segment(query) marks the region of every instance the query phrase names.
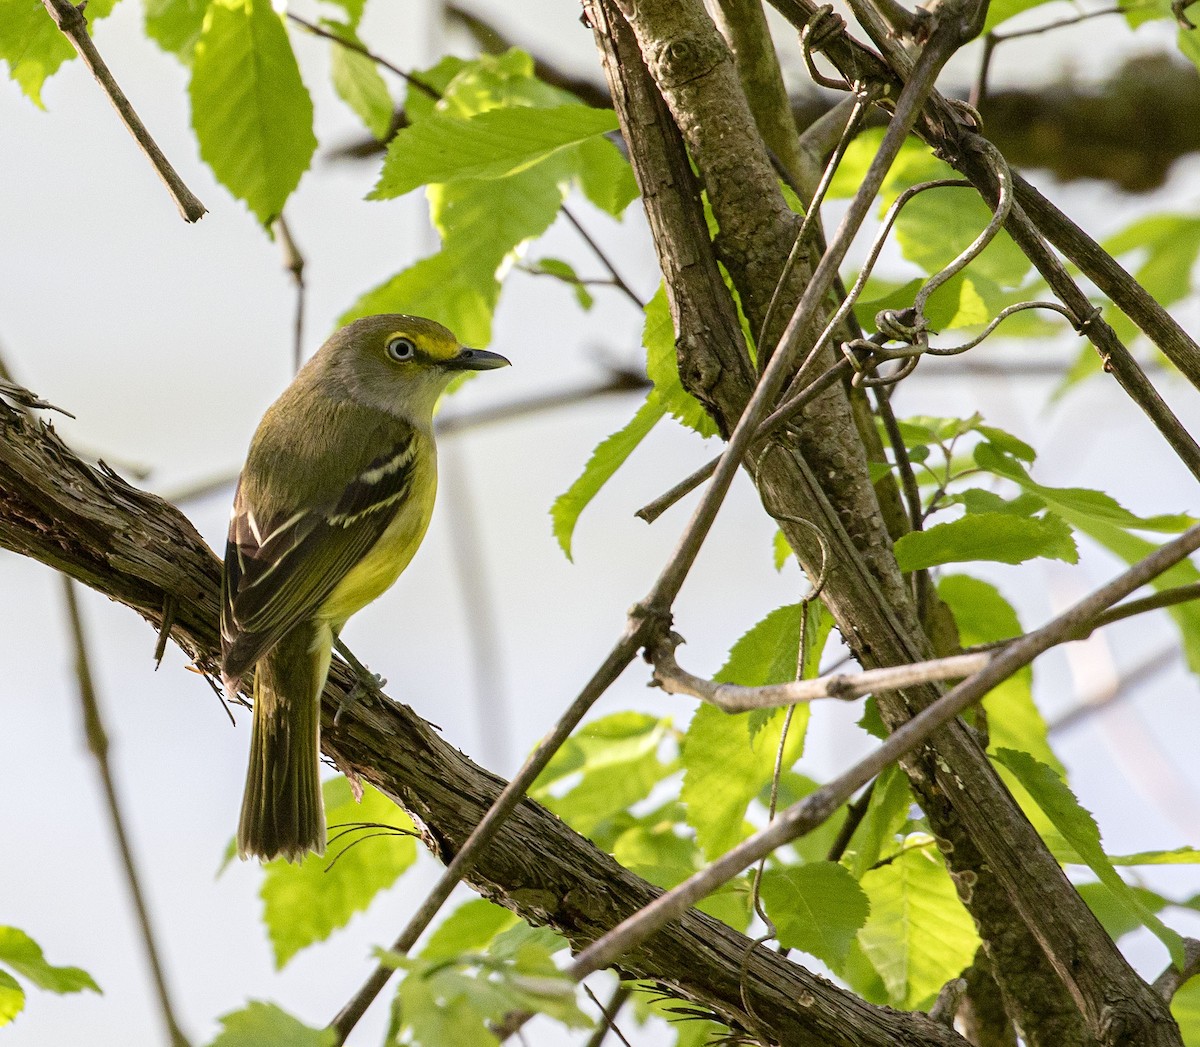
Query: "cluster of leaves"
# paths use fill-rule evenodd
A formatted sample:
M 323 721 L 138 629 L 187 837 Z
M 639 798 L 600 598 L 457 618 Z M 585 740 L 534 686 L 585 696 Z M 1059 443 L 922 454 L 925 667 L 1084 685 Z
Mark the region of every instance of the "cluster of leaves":
M 42 948 L 25 931 L 9 926 L 0 926 L 0 1027 L 8 1024 L 25 1009 L 26 992 L 17 975 L 41 989 L 60 994 L 74 993 L 88 990 L 100 993 L 99 987 L 87 972 L 75 966 L 55 966 L 45 959 Z

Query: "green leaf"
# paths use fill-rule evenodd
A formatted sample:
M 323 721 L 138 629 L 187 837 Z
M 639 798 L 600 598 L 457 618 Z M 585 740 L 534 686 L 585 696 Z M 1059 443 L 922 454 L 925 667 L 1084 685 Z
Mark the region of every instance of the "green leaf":
M 1121 528 L 1170 533 L 1183 532 L 1196 521 L 1186 514 L 1166 514 L 1149 517 L 1140 517 L 1121 506 L 1116 500 L 1103 492 L 1082 488 L 1061 488 L 1044 486 L 1033 481 L 1026 469 L 1009 454 L 1001 453 L 1005 448 L 997 441 L 978 445 L 974 451 L 974 458 L 980 468 L 1013 481 L 1026 491 L 1037 495 L 1060 516 L 1082 529 L 1085 522 L 1092 521 Z
M 207 13 L 202 34 L 195 48 L 190 87 L 193 126 L 199 141 L 201 156 L 234 196 L 244 201 L 265 227 L 277 217 L 311 161 L 317 143 L 313 131 L 313 104 L 302 82 L 288 36 L 280 18 L 268 0 L 214 0 Z
M 715 858 L 745 837 L 745 811 L 772 776 L 786 711 L 782 709 L 731 715 L 705 703 L 697 709 L 682 744 L 681 759 L 685 772 L 681 796 L 687 806 L 687 817 L 706 856 Z M 748 687 L 796 679 L 800 626 L 800 605 L 789 605 L 772 611 L 733 645 L 726 664 L 714 677 L 718 682 L 734 682 Z M 802 704 L 795 709 L 780 766 L 787 771 L 802 754 L 810 707 Z M 812 607 L 809 626 L 819 631 L 809 636 L 810 667 L 823 649 L 829 628 Z
M 379 891 L 386 889 L 416 860 L 416 843 L 410 834 L 369 835 L 360 830 L 338 830 L 350 823 L 376 823 L 411 832 L 413 823 L 403 811 L 371 786 L 365 786 L 361 803 L 355 802 L 348 780 L 339 777 L 325 783 L 323 789 L 331 842 L 324 857 L 310 854 L 297 866 L 280 859 L 266 864 L 260 895 L 264 904 L 263 918 L 272 943 L 277 968 L 281 968 L 300 950 L 326 938 L 335 930 L 345 925 L 355 913 L 366 909 Z
M 331 78 L 336 93 L 359 117 L 367 129 L 377 140 L 385 141 L 392 126 L 394 104 L 386 85 L 375 63 L 360 52 L 331 41 Z M 340 37 L 354 43 L 360 43 L 351 26 L 327 21 L 322 24 Z
M 1142 926 L 1142 922 L 1121 899 L 1117 898 L 1108 887 L 1101 883 L 1087 883 L 1075 886 L 1078 892 L 1114 941 Z M 1138 899 L 1146 911 L 1157 913 L 1169 904 L 1168 900 L 1148 889 L 1133 886 L 1129 888 Z
M 900 842 L 897 838 L 909 821 L 909 815 L 914 801 L 907 776 L 894 765 L 882 772 L 877 780 L 862 821 L 852 837 L 852 848 L 847 853 L 846 860 L 853 875 L 859 880 L 883 858 L 889 858 L 900 849 Z
M 346 19 L 350 26 L 356 30 L 361 20 L 365 6 L 366 0 L 325 0 L 339 7 L 345 14 Z
M 211 1042 L 210 1047 L 329 1047 L 337 1041 L 336 1033 L 330 1029 L 314 1029 L 305 1025 L 273 1004 L 252 1000 L 246 1007 L 221 1017 L 222 1032 Z
M 675 343 L 675 333 L 664 286 L 661 285 L 646 307 L 642 342 L 647 352 L 647 373 L 654 386 L 655 392 L 672 416 L 682 424 L 694 430 L 706 438 L 717 434 L 718 429 L 699 401 L 684 389 L 680 381 Z
M 596 448 L 586 464 L 583 472 L 566 491 L 556 499 L 551 510 L 554 534 L 568 559 L 573 559 L 572 548 L 573 533 L 580 514 L 667 411 L 658 396 L 651 394 L 626 426 L 603 440 Z
M 187 66 L 191 64 L 196 44 L 200 38 L 208 8 L 212 0 L 145 0 L 145 33 L 165 51 L 174 55 Z
M 967 514 L 957 520 L 933 526 L 924 531 L 908 533 L 895 542 L 896 557 L 902 571 L 907 572 L 944 564 L 983 560 L 1014 564 L 1038 557 L 1057 559 L 1070 563 L 1077 563 L 1078 553 L 1070 529 L 1061 519 L 1051 514 L 1041 518 L 1024 518 L 1005 513 Z
M 629 162 L 612 141 L 602 135 L 586 140 L 578 145 L 576 163 L 580 189 L 592 204 L 616 218 L 620 218 L 628 206 L 638 195 L 638 187 Z
M 44 108 L 41 93 L 45 80 L 55 73 L 63 63 L 76 57 L 74 48 L 58 28 L 42 3 L 35 0 L 0 0 L 0 60 L 7 61 L 10 78 L 16 81 L 29 99 L 40 108 Z M 111 13 L 117 0 L 95 0 L 89 3 L 84 11 L 90 32 L 95 22 Z
M 904 256 L 931 274 L 940 271 L 972 243 L 991 220 L 991 211 L 973 189 L 947 188 L 922 193 L 911 200 L 902 210 L 895 224 L 896 237 Z M 997 236 L 969 266 L 966 272 L 985 277 L 1002 287 L 1018 287 L 1033 264 L 1002 229 Z
M 464 246 L 445 250 L 419 261 L 363 295 L 340 317 L 339 324 L 345 324 L 362 316 L 396 312 L 426 316 L 450 328 L 465 345 L 484 346 L 490 342 L 492 317 L 499 295 L 500 286 L 497 279 L 480 276 L 478 255 Z
M 865 873 L 860 883 L 870 899 L 870 916 L 858 935 L 858 942 L 884 982 L 891 1005 L 907 1010 L 927 1008 L 945 982 L 956 976 L 971 963 L 980 942 L 970 916 L 963 907 L 937 850 L 931 846 L 909 848 L 888 864 Z
M 534 272 L 547 274 L 570 286 L 579 304 L 585 311 L 590 310 L 594 303 L 594 299 L 587 287 L 580 279 L 571 265 L 561 259 L 544 257 L 530 264 L 529 268 Z
M 1065 775 L 1062 766 L 1050 748 L 1045 720 L 1034 703 L 1032 691 L 1032 669 L 1025 667 L 988 692 L 983 704 L 988 715 L 989 749 L 1010 748 L 1026 752 Z M 962 647 L 966 648 L 1019 636 L 1023 631 L 1016 612 L 992 584 L 965 575 L 946 575 L 938 582 L 938 593 L 954 614 Z
M 1121 904 L 1164 943 L 1176 965 L 1182 968 L 1184 961 L 1183 941 L 1176 932 L 1168 928 L 1141 901 L 1133 890 L 1121 878 L 1103 851 L 1099 829 L 1091 814 L 1080 805 L 1071 791 L 1053 769 L 1041 763 L 1028 754 L 1009 749 L 998 750 L 995 755 L 1019 780 L 1057 829 L 1098 878 L 1112 893 L 1116 901 Z
M 25 1008 L 25 993 L 19 983 L 7 972 L 0 968 L 0 1027 L 10 1024 L 15 1017 Z
M 520 919 L 514 913 L 485 899 L 477 898 L 463 903 L 441 922 L 421 951 L 422 959 L 433 961 L 445 960 L 469 952 L 481 951 L 501 932 L 518 923 Z
M 1109 859 L 1114 865 L 1127 866 L 1152 865 L 1200 864 L 1200 850 L 1187 846 L 1174 849 L 1140 852 L 1128 855 L 1110 855 Z
M 988 33 L 997 26 L 1018 14 L 1049 2 L 1049 0 L 995 0 L 989 5 L 987 17 L 983 32 Z
M 670 728 L 670 720 L 626 711 L 589 722 L 566 742 L 547 766 L 531 792 L 534 797 L 584 835 L 591 835 L 606 821 L 646 797 L 654 786 L 675 769 L 658 755 Z M 578 780 L 566 794 L 550 787 L 564 778 L 579 775 Z
M 100 989 L 90 975 L 80 968 L 71 966 L 55 966 L 46 961 L 40 946 L 24 932 L 12 926 L 0 926 L 0 962 L 44 990 L 60 994 L 73 993 L 88 990 L 100 993 Z
M 1173 997 L 1171 1003 L 1171 1012 L 1178 1024 L 1185 1047 L 1200 1047 L 1200 977 L 1193 977 L 1187 981 Z
M 773 562 L 776 570 L 780 571 L 783 567 L 793 556 L 793 552 L 782 530 L 777 530 L 773 540 Z
M 837 863 L 819 862 L 765 873 L 761 887 L 761 896 L 767 912 L 777 929 L 779 942 L 785 947 L 799 949 L 820 959 L 836 972 L 843 965 L 857 933 L 867 920 L 870 907 L 867 896 L 850 872 Z
M 1137 220 L 1120 232 L 1107 239 L 1101 246 L 1115 257 L 1137 250 L 1145 251 L 1145 258 L 1133 274 L 1141 285 L 1163 306 L 1169 306 L 1187 297 L 1192 292 L 1193 282 L 1191 276 L 1200 252 L 1200 217 L 1184 214 L 1154 214 Z
M 616 114 L 579 105 L 564 105 L 551 108 L 516 107 L 488 110 L 463 121 L 436 111 L 399 132 L 389 146 L 380 179 L 368 198 L 385 199 L 400 196 L 422 185 L 465 179 L 499 179 L 528 169 L 567 147 L 616 128 Z

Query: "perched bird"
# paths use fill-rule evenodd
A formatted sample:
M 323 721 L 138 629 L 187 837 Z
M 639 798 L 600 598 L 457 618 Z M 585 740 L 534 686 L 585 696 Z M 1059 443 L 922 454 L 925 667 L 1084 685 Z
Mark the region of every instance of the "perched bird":
M 319 772 L 320 697 L 328 673 L 333 643 L 347 619 L 390 587 L 410 561 L 426 532 L 435 499 L 437 461 L 431 421 L 437 400 L 455 374 L 503 367 L 510 362 L 496 353 L 462 347 L 450 331 L 431 320 L 396 314 L 363 318 L 337 331 L 302 369 L 259 424 L 237 485 L 224 561 L 221 622 L 224 683 L 231 694 L 250 670 L 254 669 L 252 744 L 237 838 L 239 856 L 301 860 L 308 850 L 323 854 L 326 836 Z

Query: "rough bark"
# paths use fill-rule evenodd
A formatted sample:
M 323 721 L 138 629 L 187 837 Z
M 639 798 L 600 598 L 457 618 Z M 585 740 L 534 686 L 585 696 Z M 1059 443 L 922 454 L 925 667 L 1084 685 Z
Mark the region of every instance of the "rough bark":
M 51 429 L 0 398 L 0 546 L 44 562 L 130 607 L 158 629 L 168 605 L 170 634 L 200 669 L 217 673 L 220 562 L 177 508 L 131 486 L 110 470 L 90 468 L 61 443 Z M 735 1029 L 754 1029 L 769 1041 L 803 1047 L 966 1047 L 960 1036 L 923 1016 L 874 1007 L 767 948 L 750 949 L 750 939 L 694 910 L 623 958 L 622 973 L 662 983 L 667 991 L 712 1010 Z M 422 828 L 425 842 L 443 860 L 454 854 L 499 794 L 504 781 L 470 761 L 409 708 L 378 695 L 345 702 L 354 685 L 348 669 L 336 662 L 323 698 L 323 750 L 337 765 L 359 774 L 408 810 Z M 475 888 L 534 923 L 549 924 L 577 947 L 587 945 L 662 892 L 632 874 L 535 802 L 525 800 L 468 877 Z

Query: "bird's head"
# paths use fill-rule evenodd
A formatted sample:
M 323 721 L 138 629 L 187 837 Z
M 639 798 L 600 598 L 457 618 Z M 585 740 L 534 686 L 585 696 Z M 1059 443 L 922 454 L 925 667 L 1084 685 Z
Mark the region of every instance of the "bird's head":
M 312 361 L 331 370 L 349 394 L 357 401 L 404 417 L 416 424 L 429 425 L 438 397 L 455 377 L 465 372 L 493 369 L 509 365 L 508 359 L 494 352 L 464 347 L 449 329 L 431 320 L 403 314 L 385 314 L 361 318 L 335 332 Z

